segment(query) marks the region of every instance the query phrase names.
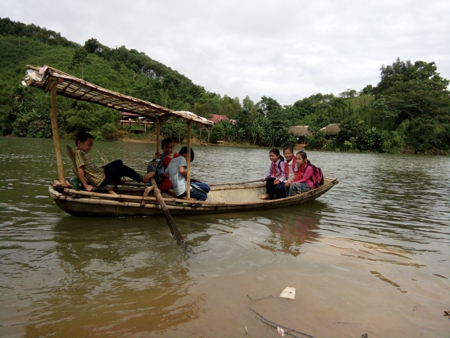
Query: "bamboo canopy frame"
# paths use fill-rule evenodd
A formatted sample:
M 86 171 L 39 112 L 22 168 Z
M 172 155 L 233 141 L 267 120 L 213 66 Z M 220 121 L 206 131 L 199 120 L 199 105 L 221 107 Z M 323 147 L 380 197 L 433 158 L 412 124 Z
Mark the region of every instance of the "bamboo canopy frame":
M 57 103 L 56 96 L 60 95 L 79 100 L 97 104 L 123 112 L 133 113 L 139 116 L 145 117 L 156 122 L 156 153 L 159 154 L 160 125 L 161 122 L 170 118 L 180 118 L 187 121 L 187 129 L 188 139 L 187 146 L 188 150 L 187 163 L 187 197 L 190 198 L 190 170 L 191 122 L 211 128 L 214 123 L 202 117 L 196 115 L 190 112 L 182 111 L 174 111 L 168 108 L 143 100 L 108 90 L 48 66 L 38 67 L 27 65 L 27 69 L 25 79 L 21 82 L 25 86 L 29 86 L 39 88 L 51 93 L 51 120 L 59 184 L 63 186 L 66 185 L 60 141 L 57 114 Z M 181 244 L 186 244 L 177 228 L 163 199 L 154 179 L 152 178 L 152 183 L 155 191 L 155 195 L 162 210 L 174 238 Z
M 211 129 L 214 123 L 193 113 L 185 111 L 175 111 L 165 107 L 143 100 L 106 89 L 78 78 L 54 68 L 47 66 L 39 67 L 27 65 L 26 75 L 22 83 L 25 86 L 29 86 L 39 88 L 52 93 L 52 105 L 51 116 L 53 137 L 55 145 L 55 153 L 57 162 L 58 178 L 61 184 L 65 183 L 64 172 L 57 120 L 56 94 L 74 99 L 97 104 L 123 112 L 133 113 L 156 122 L 156 152 L 159 153 L 160 123 L 170 118 L 180 118 L 187 121 L 188 137 L 188 154 L 190 157 L 190 121 Z M 190 182 L 190 162 L 188 161 L 188 187 Z

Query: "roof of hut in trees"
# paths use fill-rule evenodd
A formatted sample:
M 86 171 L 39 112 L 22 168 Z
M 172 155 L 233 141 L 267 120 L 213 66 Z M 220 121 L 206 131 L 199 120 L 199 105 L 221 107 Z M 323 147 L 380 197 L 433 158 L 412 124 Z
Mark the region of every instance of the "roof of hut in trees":
M 212 127 L 214 123 L 202 117 L 190 112 L 184 111 L 174 111 L 168 108 L 143 100 L 133 97 L 121 94 L 98 86 L 48 66 L 38 67 L 27 65 L 27 70 L 25 78 L 22 82 L 22 85 L 36 87 L 48 91 L 56 87 L 56 94 L 79 100 L 94 103 L 123 112 L 132 113 L 148 118 L 155 121 L 163 121 L 172 117 L 182 119 L 207 126 Z
M 312 133 L 309 129 L 308 126 L 291 126 L 288 132 L 293 134 L 294 136 L 299 137 L 303 137 L 307 135 L 312 135 Z
M 207 119 L 215 123 L 217 123 L 223 120 L 228 120 L 228 117 L 225 115 L 213 114 L 208 118 Z
M 339 124 L 337 123 L 334 123 L 330 124 L 325 127 L 320 129 L 320 130 L 325 132 L 327 136 L 334 136 L 338 134 L 340 130 Z

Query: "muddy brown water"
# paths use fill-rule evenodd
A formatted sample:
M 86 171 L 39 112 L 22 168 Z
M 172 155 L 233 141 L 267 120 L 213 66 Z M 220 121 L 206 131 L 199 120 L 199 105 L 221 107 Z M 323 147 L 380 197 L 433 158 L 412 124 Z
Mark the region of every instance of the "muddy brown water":
M 220 215 L 175 217 L 176 224 L 195 254 L 188 253 L 172 239 L 164 218 L 80 218 L 69 216 L 57 208 L 48 195 L 48 183 L 57 177 L 52 140 L 0 138 L 0 337 L 280 337 L 270 323 L 295 330 L 290 332 L 299 337 L 359 337 L 366 332 L 371 337 L 450 337 L 450 322 L 443 312 L 450 309 L 450 157 L 308 152 L 309 158 L 330 177 L 338 177 L 341 183 L 316 201 L 292 208 Z M 269 167 L 268 149 L 197 146 L 192 176 L 210 183 L 247 181 L 260 178 Z M 118 158 L 143 173 L 155 145 L 112 142 L 95 142 L 91 155 L 99 165 Z M 297 288 L 295 301 L 278 297 L 286 286 Z M 66 174 L 70 177 L 69 160 L 65 155 Z M 61 141 L 64 147 L 73 141 Z

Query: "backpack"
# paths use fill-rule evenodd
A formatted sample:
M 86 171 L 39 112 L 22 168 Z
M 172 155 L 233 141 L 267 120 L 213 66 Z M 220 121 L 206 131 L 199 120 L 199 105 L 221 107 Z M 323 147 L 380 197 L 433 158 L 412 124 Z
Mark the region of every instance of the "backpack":
M 324 178 L 323 173 L 320 167 L 317 167 L 310 163 L 308 159 L 308 164 L 312 167 L 313 171 L 313 174 L 310 179 L 312 180 L 314 189 L 324 184 Z
M 210 190 L 210 186 L 207 184 L 203 182 L 193 179 L 192 179 L 190 183 L 190 186 L 195 189 L 205 193 L 207 194 Z
M 167 155 L 168 154 L 163 154 L 163 155 L 150 161 L 147 168 L 147 173 L 151 172 L 155 172 L 154 177 L 157 185 L 160 185 L 164 180 L 164 169 L 163 160 Z

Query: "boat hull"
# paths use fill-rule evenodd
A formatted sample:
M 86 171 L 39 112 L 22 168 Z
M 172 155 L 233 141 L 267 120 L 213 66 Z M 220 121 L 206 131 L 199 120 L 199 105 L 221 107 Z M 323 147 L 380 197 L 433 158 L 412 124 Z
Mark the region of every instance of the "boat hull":
M 317 198 L 328 191 L 338 183 L 337 179 L 325 178 L 325 184 L 316 189 L 291 197 L 273 200 L 260 200 L 258 196 L 265 193 L 265 183 L 249 184 L 221 184 L 212 186 L 207 201 L 194 204 L 165 195 L 164 199 L 168 209 L 172 215 L 195 215 L 252 211 L 256 210 L 288 207 L 303 204 Z M 162 216 L 163 212 L 156 199 L 152 197 L 142 197 L 145 187 L 135 188 L 133 192 L 121 193 L 120 189 L 114 194 L 97 194 L 89 197 L 87 192 L 79 192 L 69 189 L 60 191 L 51 185 L 49 189 L 50 195 L 61 210 L 75 216 L 94 217 L 123 217 Z

